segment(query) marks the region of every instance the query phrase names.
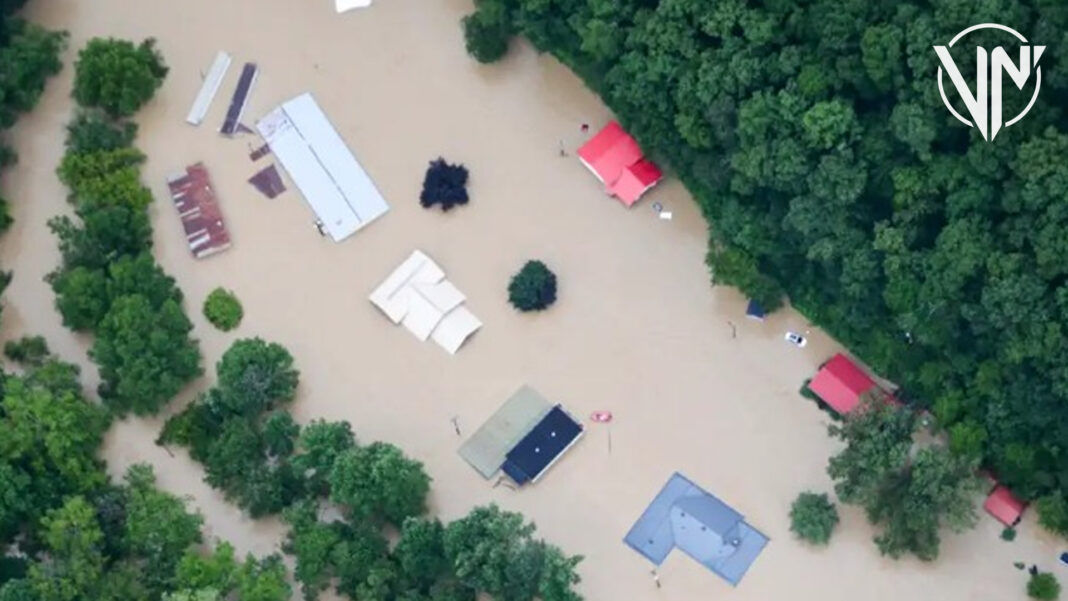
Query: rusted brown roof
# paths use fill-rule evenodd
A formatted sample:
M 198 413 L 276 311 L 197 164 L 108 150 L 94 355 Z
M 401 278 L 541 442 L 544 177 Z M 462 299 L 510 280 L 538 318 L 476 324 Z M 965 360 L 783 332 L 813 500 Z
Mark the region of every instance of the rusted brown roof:
M 196 258 L 203 258 L 229 248 L 231 243 L 207 170 L 201 162 L 186 168 L 185 173 L 168 178 L 168 185 L 173 201 L 181 219 L 191 251 Z

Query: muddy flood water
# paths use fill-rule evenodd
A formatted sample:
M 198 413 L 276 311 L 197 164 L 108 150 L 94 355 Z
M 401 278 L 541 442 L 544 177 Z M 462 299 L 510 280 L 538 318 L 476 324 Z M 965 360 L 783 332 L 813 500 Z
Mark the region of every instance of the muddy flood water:
M 45 220 L 69 209 L 54 170 L 61 156 L 75 52 L 90 36 L 155 37 L 172 70 L 156 99 L 139 114 L 139 147 L 150 157 L 143 173 L 156 198 L 152 211 L 156 257 L 183 288 L 209 372 L 170 406 L 172 411 L 211 383 L 213 364 L 237 337 L 259 336 L 290 348 L 301 371 L 300 394 L 291 409 L 301 422 L 320 417 L 350 420 L 360 441 L 390 440 L 424 463 L 433 478 L 432 510 L 448 520 L 488 501 L 527 514 L 547 539 L 584 558 L 580 590 L 588 600 L 880 600 L 999 601 L 1024 598 L 1025 573 L 1012 568 L 1015 560 L 1053 570 L 1057 545 L 1028 516 L 1015 543 L 1001 542 L 999 525 L 984 514 L 976 530 L 944 539 L 942 555 L 934 564 L 880 558 L 861 512 L 842 507 L 842 523 L 826 550 L 797 543 L 788 529 L 788 507 L 798 491 L 831 491 L 824 467 L 835 446 L 826 435 L 826 416 L 798 395 L 799 385 L 839 347 L 814 328 L 804 350 L 783 343 L 783 331 L 810 329 L 802 316 L 785 309 L 761 324 L 744 318 L 744 300 L 733 290 L 711 288 L 704 262 L 706 226 L 684 188 L 670 178 L 629 211 L 608 196 L 573 156 L 587 122 L 593 132 L 611 117 L 601 102 L 561 65 L 517 42 L 506 61 L 483 67 L 466 57 L 458 21 L 471 8 L 469 0 L 379 0 L 373 7 L 338 16 L 329 0 L 37 0 L 27 16 L 72 34 L 64 72 L 52 81 L 36 111 L 22 119 L 11 136 L 21 160 L 4 178 L 17 223 L 0 243 L 0 257 L 16 278 L 4 295 L 3 338 L 39 332 L 62 357 L 81 363 L 91 386 L 97 378 L 86 357 L 87 340 L 63 329 L 43 276 L 58 264 L 58 250 Z M 284 100 L 310 90 L 391 205 L 390 213 L 339 245 L 317 235 L 313 215 L 294 187 L 273 201 L 258 195 L 245 180 L 274 157 L 253 163 L 247 156 L 257 137 L 222 138 L 217 132 L 241 65 L 249 60 L 262 69 L 243 120 L 249 125 Z M 648 562 L 621 542 L 625 533 L 669 476 L 677 471 L 721 497 L 772 540 L 736 589 L 676 550 L 659 570 L 661 589 L 654 587 Z M 616 416 L 610 425 L 587 423 L 587 436 L 537 484 L 520 491 L 493 487 L 458 457 L 453 417 L 466 435 L 523 383 L 580 416 L 607 409 Z M 366 299 L 370 291 L 416 247 L 434 258 L 468 298 L 467 306 L 486 324 L 455 357 L 389 323 Z M 190 497 L 213 536 L 231 540 L 240 551 L 267 553 L 277 549 L 283 527 L 275 520 L 251 521 L 201 481 L 202 471 L 181 450 L 156 447 L 161 420 L 128 419 L 110 431 L 105 454 L 114 474 L 139 461 L 153 463 L 164 488 Z M 202 160 L 211 172 L 234 247 L 201 262 L 191 256 L 165 186 L 166 175 Z M 472 202 L 447 214 L 421 209 L 417 200 L 426 163 L 439 156 L 468 165 Z M 559 275 L 559 301 L 546 313 L 520 316 L 506 302 L 507 279 L 530 257 L 543 260 Z M 196 128 L 183 122 L 201 79 L 218 50 L 231 52 L 235 60 L 204 123 Z M 206 324 L 199 307 L 210 290 L 221 285 L 236 291 L 247 317 L 235 332 L 223 335 Z M 657 201 L 674 214 L 673 221 L 658 220 L 650 206 Z

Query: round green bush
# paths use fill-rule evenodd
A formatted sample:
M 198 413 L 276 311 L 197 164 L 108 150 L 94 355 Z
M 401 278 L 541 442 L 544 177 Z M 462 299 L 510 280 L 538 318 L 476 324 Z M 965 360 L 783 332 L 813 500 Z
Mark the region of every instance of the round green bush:
M 480 63 L 492 63 L 504 57 L 507 53 L 512 32 L 509 25 L 502 15 L 495 15 L 490 11 L 481 10 L 463 18 L 462 24 L 467 52 Z
M 1008 527 L 1003 529 L 1000 535 L 1001 539 L 1007 542 L 1011 542 L 1015 540 L 1017 533 L 1015 529 L 1011 527 Z
M 205 300 L 203 308 L 204 317 L 217 328 L 223 331 L 229 331 L 238 326 L 243 317 L 243 309 L 241 304 L 234 294 L 220 287 L 212 291 Z
M 1039 499 L 1036 503 L 1039 524 L 1048 531 L 1059 535 L 1068 537 L 1068 500 L 1059 490 Z
M 813 544 L 822 545 L 827 544 L 834 529 L 839 521 L 839 517 L 835 506 L 828 498 L 826 494 L 820 494 L 809 492 L 802 492 L 792 504 L 790 513 L 791 529 L 799 538 Z
M 555 302 L 557 291 L 557 283 L 555 274 L 541 261 L 530 260 L 522 268 L 512 279 L 508 289 L 510 303 L 517 309 L 524 312 L 544 310 Z
M 1027 594 L 1032 598 L 1041 601 L 1052 601 L 1058 598 L 1061 588 L 1055 576 L 1051 573 L 1038 573 L 1032 575 L 1027 585 Z

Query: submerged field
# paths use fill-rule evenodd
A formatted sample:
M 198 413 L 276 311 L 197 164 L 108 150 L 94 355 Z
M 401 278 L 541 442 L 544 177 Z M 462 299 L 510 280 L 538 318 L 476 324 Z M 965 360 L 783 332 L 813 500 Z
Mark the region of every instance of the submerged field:
M 804 351 L 782 343 L 784 329 L 806 330 L 804 319 L 786 309 L 762 324 L 744 320 L 744 300 L 732 290 L 710 288 L 704 263 L 705 224 L 681 185 L 669 180 L 629 212 L 607 197 L 573 155 L 583 122 L 597 128 L 609 118 L 605 108 L 564 67 L 523 47 L 500 65 L 480 68 L 465 55 L 457 21 L 470 7 L 466 1 L 383 0 L 370 9 L 337 17 L 328 1 L 137 2 L 56 0 L 32 6 L 29 18 L 70 31 L 73 50 L 91 36 L 156 37 L 172 71 L 156 99 L 140 115 L 139 147 L 150 157 L 144 173 L 157 198 L 153 210 L 157 258 L 182 287 L 207 360 L 212 364 L 236 336 L 260 336 L 286 345 L 297 359 L 303 381 L 293 411 L 302 421 L 317 417 L 351 420 L 360 441 L 392 440 L 424 463 L 434 479 L 432 507 L 445 517 L 459 516 L 475 504 L 493 501 L 531 516 L 546 539 L 583 556 L 581 590 L 588 599 L 696 598 L 726 594 L 728 585 L 677 553 L 659 571 L 664 590 L 654 589 L 647 563 L 620 541 L 633 521 L 667 478 L 678 470 L 733 505 L 772 540 L 736 592 L 733 599 L 895 599 L 996 600 L 1019 597 L 1024 575 L 1011 567 L 1015 560 L 1051 567 L 1056 547 L 1028 521 L 1016 543 L 998 541 L 999 527 L 989 518 L 964 536 L 949 537 L 936 565 L 879 558 L 863 516 L 849 509 L 829 549 L 813 551 L 794 541 L 788 530 L 788 504 L 801 489 L 830 490 L 824 467 L 833 446 L 825 434 L 826 416 L 797 394 L 798 385 L 837 348 L 817 331 Z M 262 71 L 244 118 L 248 124 L 284 100 L 311 91 L 393 207 L 388 215 L 347 241 L 336 245 L 316 235 L 312 214 L 294 189 L 273 201 L 261 197 L 244 181 L 272 158 L 253 163 L 247 155 L 254 136 L 226 140 L 217 134 L 240 62 L 256 61 Z M 44 223 L 68 208 L 53 172 L 62 152 L 62 128 L 70 113 L 70 68 L 51 83 L 39 108 L 18 125 L 13 140 L 22 160 L 5 179 L 16 222 L 0 249 L 16 278 L 5 295 L 4 337 L 43 333 L 59 355 L 79 361 L 93 381 L 83 341 L 62 328 L 43 276 L 59 262 L 55 241 Z M 610 428 L 592 424 L 584 440 L 537 485 L 521 492 L 491 487 L 455 454 L 454 416 L 466 435 L 521 384 L 530 384 L 577 415 L 608 409 L 616 416 Z M 416 247 L 441 264 L 486 326 L 454 358 L 390 325 L 365 299 L 372 287 Z M 112 428 L 106 458 L 117 473 L 135 461 L 151 460 L 165 489 L 192 496 L 212 534 L 233 541 L 241 551 L 268 552 L 277 548 L 282 526 L 272 521 L 249 521 L 202 482 L 199 468 L 182 453 L 154 446 L 161 421 L 131 419 Z M 164 185 L 166 175 L 202 160 L 212 174 L 235 247 L 200 263 L 191 257 Z M 560 299 L 548 313 L 521 317 L 505 303 L 507 278 L 529 257 L 543 259 L 560 277 Z M 472 203 L 445 215 L 420 208 L 416 199 L 426 163 L 440 155 L 470 168 Z M 235 63 L 203 126 L 194 129 L 183 122 L 204 71 L 220 48 L 233 54 Z M 220 285 L 236 291 L 247 316 L 235 333 L 220 334 L 198 312 L 205 295 Z M 656 201 L 674 212 L 674 221 L 658 221 L 648 206 Z

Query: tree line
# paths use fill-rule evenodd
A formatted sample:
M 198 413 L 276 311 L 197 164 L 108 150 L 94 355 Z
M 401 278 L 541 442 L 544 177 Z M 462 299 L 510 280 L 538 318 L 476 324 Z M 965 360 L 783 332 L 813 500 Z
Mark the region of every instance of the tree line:
M 66 327 L 95 334 L 89 356 L 100 367 L 102 401 L 116 414 L 152 415 L 201 372 L 199 347 L 190 335 L 192 327 L 183 307 L 183 295 L 173 278 L 164 273 L 151 254 L 152 230 L 147 209 L 154 197 L 141 180 L 140 167 L 146 157 L 132 145 L 137 131 L 136 123 L 123 120 L 151 99 L 168 71 L 152 40 L 137 45 L 125 40 L 94 38 L 79 53 L 75 66 L 74 97 L 80 108 L 67 128 L 66 151 L 56 173 L 67 188 L 75 216 L 56 216 L 47 223 L 59 240 L 62 263 L 46 278 L 56 295 L 56 306 Z
M 1068 90 L 1064 34 L 1068 21 L 1068 5 L 1034 0 L 895 2 L 834 1 L 749 3 L 729 0 L 476 0 L 476 12 L 463 20 L 468 51 L 479 61 L 494 61 L 506 54 L 511 36 L 520 35 L 569 66 L 599 94 L 650 154 L 670 165 L 696 199 L 709 223 L 709 263 L 714 283 L 734 286 L 771 309 L 786 299 L 882 373 L 902 385 L 901 398 L 912 405 L 931 408 L 955 452 L 980 459 L 998 478 L 1049 515 L 1058 511 L 1060 529 L 1068 532 L 1068 457 L 1061 450 L 1068 433 L 1068 267 L 1063 259 L 1068 239 L 1068 168 L 1062 159 L 1068 149 L 1068 120 L 1059 100 Z M 944 107 L 934 78 L 939 64 L 933 48 L 975 23 L 1007 23 L 1033 43 L 1046 45 L 1039 98 L 1025 119 L 1000 132 L 992 143 L 956 121 Z M 1016 115 L 1030 98 L 1031 85 L 1018 94 L 1007 86 L 1005 116 Z M 998 32 L 968 37 L 968 47 L 1017 44 Z M 975 52 L 954 52 L 961 73 L 975 73 Z
M 84 598 L 105 601 L 216 601 L 233 598 L 243 601 L 287 601 L 291 593 L 281 555 L 237 557 L 232 546 L 223 541 L 210 551 L 203 551 L 202 516 L 188 509 L 184 500 L 156 489 L 152 468 L 142 464 L 131 466 L 121 482 L 111 482 L 98 452 L 112 417 L 108 410 L 82 396 L 79 369 L 52 356 L 42 338 L 36 337 L 9 342 L 5 351 L 9 359 L 23 361 L 22 376 L 0 371 L 0 534 L 0 601 L 73 601 Z
M 572 587 L 579 579 L 574 570 L 581 558 L 568 556 L 557 548 L 533 537 L 534 527 L 518 515 L 493 506 L 477 508 L 463 518 L 448 524 L 426 515 L 431 479 L 421 463 L 408 457 L 396 446 L 383 442 L 359 444 L 349 423 L 315 420 L 301 428 L 284 408 L 295 398 L 300 376 L 290 353 L 280 345 L 253 338 L 235 341 L 216 365 L 217 384 L 165 424 L 158 443 L 184 445 L 205 470 L 205 480 L 254 517 L 281 514 L 289 529 L 283 549 L 296 558 L 295 576 L 307 601 L 312 601 L 332 585 L 337 593 L 359 601 L 474 601 L 479 591 L 501 601 L 579 601 Z M 399 533 L 394 545 L 386 535 L 391 532 Z

